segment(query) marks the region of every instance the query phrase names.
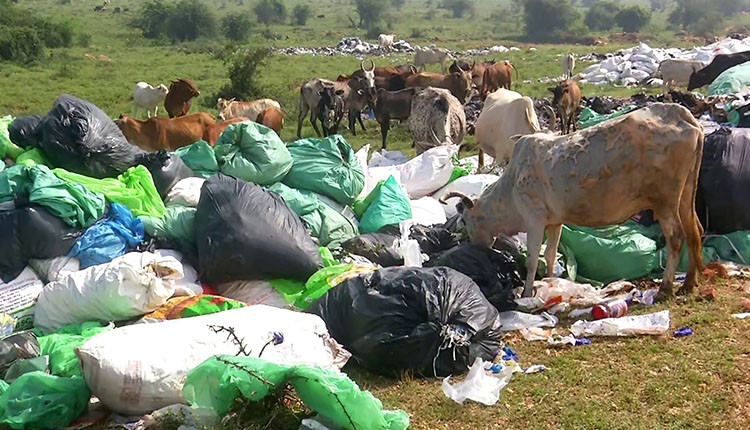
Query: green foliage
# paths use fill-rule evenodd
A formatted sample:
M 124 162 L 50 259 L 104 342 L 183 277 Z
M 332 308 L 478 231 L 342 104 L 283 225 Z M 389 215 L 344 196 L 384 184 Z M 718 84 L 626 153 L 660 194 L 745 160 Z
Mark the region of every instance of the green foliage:
M 228 39 L 239 42 L 246 41 L 250 34 L 251 26 L 250 17 L 245 13 L 240 13 L 238 14 L 232 14 L 225 16 L 221 19 L 221 30 L 223 35 Z
M 391 0 L 391 3 L 395 8 L 400 9 L 405 5 L 406 1 L 407 0 Z
M 666 9 L 669 6 L 670 0 L 650 0 L 650 4 L 651 10 L 652 12 L 657 11 L 662 11 Z
M 87 33 L 80 33 L 77 38 L 77 42 L 78 46 L 85 47 L 89 47 L 91 42 L 92 37 L 91 34 Z
M 287 14 L 286 6 L 282 0 L 262 0 L 253 7 L 253 10 L 259 22 L 266 24 L 275 23 L 279 24 L 285 21 Z
M 295 25 L 302 26 L 306 25 L 307 20 L 311 14 L 311 9 L 309 5 L 305 4 L 299 4 L 294 7 L 292 14 L 293 20 Z
M 36 30 L 44 44 L 50 48 L 68 47 L 72 45 L 73 37 L 73 28 L 71 22 L 56 22 L 40 20 L 37 25 Z
M 710 17 L 711 19 L 720 21 L 723 19 L 718 10 L 717 5 L 718 1 L 714 0 L 677 0 L 677 6 L 670 14 L 669 19 L 673 24 L 686 28 L 690 28 L 706 17 Z
M 474 12 L 475 4 L 473 0 L 444 0 L 440 5 L 440 9 L 445 9 L 451 11 L 453 17 L 459 19 L 463 17 L 467 12 L 473 16 Z
M 612 1 L 599 1 L 592 6 L 587 12 L 585 16 L 584 23 L 589 29 L 597 31 L 611 30 L 615 25 L 616 21 L 616 17 L 620 11 L 619 5 Z
M 0 60 L 11 61 L 19 63 L 29 63 L 41 59 L 44 55 L 45 47 L 51 48 L 70 47 L 74 38 L 73 23 L 69 21 L 56 21 L 40 17 L 30 11 L 20 9 L 8 1 L 0 1 L 0 41 L 3 45 L 0 49 Z
M 557 39 L 567 30 L 574 27 L 575 23 L 579 18 L 579 14 L 576 9 L 572 6 L 569 0 L 525 0 L 524 7 L 524 20 L 526 28 L 526 35 L 532 40 L 540 41 Z
M 182 0 L 174 6 L 174 9 L 167 20 L 167 32 L 170 38 L 181 41 L 190 40 L 194 40 L 200 37 L 205 37 L 209 38 L 216 35 L 217 25 L 217 20 L 211 9 L 202 0 Z
M 356 9 L 360 19 L 359 26 L 367 29 L 371 29 L 377 25 L 382 25 L 383 16 L 386 10 L 387 3 L 381 0 L 355 0 Z
M 135 14 L 135 18 L 131 21 L 131 25 L 137 28 L 141 29 L 143 36 L 147 38 L 158 38 L 164 33 L 165 25 L 168 19 L 174 11 L 174 5 L 171 3 L 167 3 L 162 0 L 153 0 L 142 5 L 139 11 Z
M 4 26 L 0 28 L 0 60 L 16 62 L 26 64 L 41 59 L 44 54 L 44 46 L 36 31 L 30 28 L 16 27 L 6 27 Z
M 263 90 L 260 84 L 260 69 L 265 63 L 271 52 L 269 48 L 254 48 L 250 49 L 234 51 L 227 50 L 222 57 L 224 65 L 228 70 L 227 75 L 231 83 L 222 86 L 217 95 L 209 100 L 210 103 L 214 103 L 218 97 L 229 99 L 234 97 L 240 100 L 250 100 L 260 98 L 263 94 Z
M 620 11 L 616 17 L 617 23 L 625 32 L 634 33 L 638 32 L 650 22 L 651 18 L 651 12 L 643 7 L 634 5 L 625 8 Z

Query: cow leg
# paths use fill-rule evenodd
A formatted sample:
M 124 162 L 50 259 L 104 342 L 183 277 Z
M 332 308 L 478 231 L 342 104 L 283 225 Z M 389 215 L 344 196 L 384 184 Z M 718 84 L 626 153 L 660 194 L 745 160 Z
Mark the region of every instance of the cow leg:
M 682 248 L 685 241 L 684 234 L 678 212 L 676 208 L 664 214 L 655 211 L 655 215 L 659 222 L 665 236 L 667 248 L 667 260 L 661 286 L 657 298 L 661 300 L 672 296 L 674 279 Z
M 310 121 L 313 128 L 315 132 L 317 137 L 321 137 L 321 134 L 319 129 L 318 129 L 316 121 L 317 121 L 316 114 L 315 110 L 311 110 L 310 113 Z M 321 126 L 325 125 L 324 124 L 322 120 L 321 121 Z
M 568 121 L 571 126 L 573 132 L 575 132 L 579 129 L 577 129 L 577 125 L 576 112 L 574 111 L 571 115 Z
M 478 171 L 482 171 L 481 170 L 484 166 L 484 151 L 481 149 L 479 149 L 478 152 Z
M 533 226 L 528 228 L 527 237 L 527 254 L 526 263 L 527 275 L 524 287 L 523 297 L 531 297 L 533 292 L 533 286 L 536 275 L 538 260 L 543 240 L 544 232 L 544 225 L 540 221 L 527 224 Z
M 366 128 L 363 122 L 361 117 L 361 113 L 359 111 L 356 117 L 363 131 L 366 131 Z
M 554 267 L 560 238 L 562 229 L 562 225 L 557 225 L 547 226 L 546 233 L 547 231 L 547 243 L 545 251 L 545 260 L 547 267 L 547 271 L 546 276 L 551 278 L 554 274 Z
M 306 115 L 307 115 L 309 109 L 306 103 L 302 101 L 302 95 L 300 95 L 299 111 L 298 116 L 297 133 L 297 137 L 301 139 L 301 132 L 302 124 Z M 311 121 L 312 123 L 312 119 L 311 117 Z
M 703 229 L 698 218 L 695 208 L 695 204 L 698 173 L 700 171 L 701 157 L 702 151 L 700 147 L 697 151 L 696 161 L 688 176 L 687 180 L 680 199 L 680 219 L 687 241 L 689 256 L 689 266 L 687 278 L 683 286 L 684 294 L 690 294 L 694 287 L 703 268 L 702 251 L 702 241 Z
M 390 122 L 389 118 L 385 118 L 380 124 L 381 125 L 382 147 L 382 149 L 386 149 L 386 145 L 388 130 L 389 132 Z
M 353 135 L 356 136 L 356 122 L 355 111 L 353 110 L 349 110 L 348 113 L 348 120 L 349 128 Z
M 158 106 L 159 105 L 155 106 L 154 111 L 154 117 L 157 117 L 158 115 Z

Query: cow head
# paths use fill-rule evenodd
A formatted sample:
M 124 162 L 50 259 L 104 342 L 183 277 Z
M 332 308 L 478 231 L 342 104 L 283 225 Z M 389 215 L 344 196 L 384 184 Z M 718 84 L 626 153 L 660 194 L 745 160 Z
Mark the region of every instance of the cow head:
M 692 91 L 696 89 L 700 88 L 710 83 L 709 80 L 710 78 L 708 68 L 704 68 L 693 72 L 690 76 L 687 88 L 688 91 Z
M 363 73 L 363 77 L 365 81 L 365 89 L 371 93 L 369 98 L 374 98 L 376 95 L 376 91 L 374 77 L 375 79 L 374 70 L 375 69 L 374 62 L 370 59 L 371 67 L 368 71 L 365 67 L 365 60 L 361 60 L 361 69 Z
M 562 100 L 564 95 L 568 93 L 569 90 L 567 82 L 560 82 L 556 87 L 552 87 L 548 88 L 548 91 L 553 94 L 553 98 L 552 105 L 554 106 L 558 106 Z
M 229 116 L 229 108 L 231 104 L 235 101 L 235 98 L 229 99 L 218 98 L 217 102 L 217 106 L 218 116 L 222 121 L 226 120 Z
M 155 88 L 165 97 L 168 93 L 168 88 L 163 84 L 161 84 Z
M 319 107 L 320 119 L 326 129 L 334 129 L 338 122 L 338 110 L 344 110 L 338 106 L 343 106 L 343 103 L 338 103 L 344 93 L 343 89 L 335 91 L 333 87 L 325 87 L 317 94 L 320 96 Z
M 494 241 L 495 236 L 491 230 L 485 227 L 486 220 L 477 206 L 475 200 L 459 192 L 451 192 L 439 200 L 444 205 L 448 199 L 455 197 L 460 198 L 461 201 L 457 208 L 461 215 L 461 219 L 465 227 L 468 236 L 472 243 L 479 246 L 490 248 Z
M 475 87 L 472 80 L 472 76 L 470 72 L 464 71 L 462 70 L 451 74 L 451 78 L 453 81 L 453 85 L 455 89 L 455 93 L 457 97 L 462 104 L 467 104 L 471 97 L 472 92 Z

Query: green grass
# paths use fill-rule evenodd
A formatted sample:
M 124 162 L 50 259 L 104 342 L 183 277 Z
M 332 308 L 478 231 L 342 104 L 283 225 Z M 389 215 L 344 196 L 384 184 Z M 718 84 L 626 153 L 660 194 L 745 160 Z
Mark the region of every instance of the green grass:
M 591 347 L 553 349 L 542 343 L 527 343 L 515 334 L 505 339 L 521 356 L 523 365 L 544 364 L 550 369 L 545 373 L 517 376 L 503 392 L 499 404 L 489 407 L 471 403 L 457 405 L 443 396 L 439 381 L 404 377 L 395 381 L 369 374 L 352 364 L 344 368 L 359 384 L 379 397 L 387 408 L 402 408 L 411 415 L 413 429 L 579 428 L 626 429 L 677 428 L 746 428 L 750 418 L 750 353 L 749 322 L 730 319 L 729 314 L 740 311 L 738 303 L 743 294 L 736 283 L 720 283 L 718 302 L 674 302 L 641 312 L 671 308 L 673 328 L 689 324 L 696 332 L 692 337 L 677 339 L 667 336 L 620 339 L 597 339 Z M 138 80 L 156 84 L 180 77 L 192 78 L 202 92 L 192 109 L 216 112 L 209 96 L 227 82 L 225 66 L 211 52 L 225 45 L 223 40 L 204 40 L 178 45 L 160 45 L 144 39 L 127 24 L 139 2 L 132 0 L 113 0 L 112 6 L 131 7 L 131 12 L 118 15 L 91 11 L 100 0 L 76 1 L 62 7 L 54 0 L 20 0 L 20 7 L 30 7 L 43 14 L 75 19 L 79 30 L 92 34 L 91 46 L 50 51 L 48 59 L 29 68 L 0 62 L 0 114 L 46 113 L 57 96 L 67 92 L 92 101 L 113 117 L 132 111 L 132 90 Z M 393 32 L 415 44 L 435 43 L 455 50 L 500 44 L 518 46 L 523 50 L 493 56 L 514 62 L 522 78 L 512 88 L 531 97 L 546 97 L 548 84 L 537 83 L 538 78 L 560 75 L 560 55 L 567 53 L 611 52 L 632 46 L 633 42 L 595 46 L 532 44 L 523 42 L 518 22 L 493 22 L 489 14 L 509 1 L 479 0 L 476 17 L 454 20 L 441 10 L 432 21 L 424 20 L 424 2 L 411 0 L 394 17 Z M 281 137 L 286 141 L 295 140 L 298 87 L 312 77 L 332 78 L 358 68 L 358 60 L 352 57 L 274 56 L 270 57 L 260 76 L 265 95 L 281 101 L 287 122 Z M 282 24 L 267 28 L 279 38 L 267 41 L 261 34 L 267 27 L 258 23 L 247 45 L 308 46 L 332 45 L 345 36 L 364 36 L 364 31 L 350 28 L 347 17 L 357 18 L 348 0 L 325 0 L 315 3 L 308 27 L 299 28 Z M 665 14 L 658 14 L 644 36 L 654 45 L 690 46 L 694 43 L 665 30 Z M 375 151 L 380 148 L 380 133 L 376 122 L 368 121 L 368 130 L 354 137 L 346 130 L 343 135 L 357 148 L 369 143 Z M 396 125 L 389 135 L 389 147 L 413 155 L 410 136 L 403 125 Z M 642 89 L 583 85 L 584 95 L 628 96 Z M 252 7 L 249 0 L 242 7 L 233 1 L 213 1 L 218 16 Z M 290 428 L 296 418 L 295 414 L 280 412 L 281 419 L 267 428 Z M 397 55 L 374 59 L 378 65 L 408 62 L 409 57 Z M 733 17 L 727 25 L 747 23 L 747 16 Z M 314 135 L 306 120 L 303 136 Z M 415 29 L 423 34 L 417 39 L 409 37 Z M 530 46 L 538 47 L 536 52 L 527 51 Z M 101 54 L 112 61 L 98 60 Z M 289 10 L 297 3 L 286 2 Z M 579 62 L 578 71 L 588 66 Z

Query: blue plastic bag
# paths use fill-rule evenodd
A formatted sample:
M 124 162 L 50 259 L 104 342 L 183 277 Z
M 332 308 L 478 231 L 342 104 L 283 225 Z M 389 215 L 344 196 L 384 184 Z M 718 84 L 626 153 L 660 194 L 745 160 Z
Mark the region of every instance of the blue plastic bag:
M 125 254 L 129 249 L 134 248 L 143 241 L 145 234 L 145 228 L 141 219 L 135 218 L 127 207 L 118 203 L 111 203 L 106 219 L 97 223 L 88 229 L 77 241 L 67 256 L 79 259 L 81 269 L 100 264 L 107 263 L 116 258 Z

